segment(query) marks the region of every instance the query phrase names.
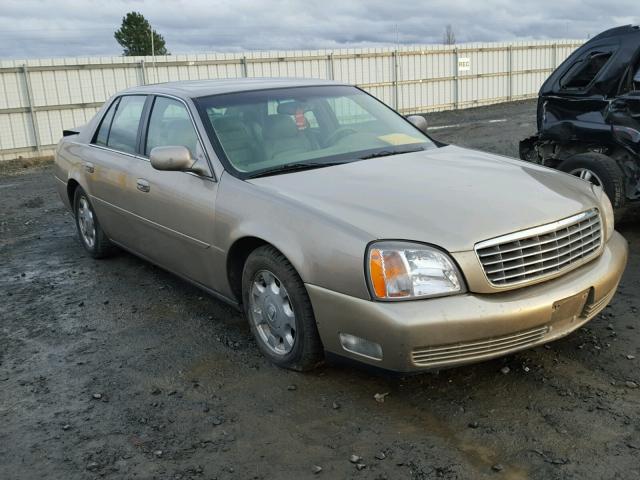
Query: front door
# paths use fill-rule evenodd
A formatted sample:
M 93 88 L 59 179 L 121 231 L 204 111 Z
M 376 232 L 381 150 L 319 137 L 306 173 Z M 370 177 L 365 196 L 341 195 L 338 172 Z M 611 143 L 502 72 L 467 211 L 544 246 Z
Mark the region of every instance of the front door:
M 133 206 L 138 222 L 139 239 L 135 249 L 158 265 L 211 288 L 214 274 L 212 257 L 218 253 L 213 245 L 215 202 L 218 184 L 212 176 L 181 172 L 159 171 L 154 169 L 148 160 L 140 159 L 133 170 L 136 184 L 136 199 Z M 183 102 L 173 98 L 158 96 L 153 101 L 145 133 L 142 137 L 140 154 L 146 158 L 155 146 L 186 146 L 195 160 L 210 172 L 206 156 L 187 107 Z

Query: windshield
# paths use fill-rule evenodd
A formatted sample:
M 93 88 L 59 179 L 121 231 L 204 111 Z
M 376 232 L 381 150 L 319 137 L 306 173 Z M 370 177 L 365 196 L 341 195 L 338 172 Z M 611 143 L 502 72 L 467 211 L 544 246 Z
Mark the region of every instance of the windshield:
M 304 165 L 316 167 L 431 148 L 436 148 L 431 140 L 394 111 L 371 96 L 354 87 L 346 86 L 315 86 L 232 93 L 199 98 L 196 103 L 214 144 L 221 148 L 229 165 L 238 176 L 245 178 L 271 172 L 286 172 L 289 167 Z

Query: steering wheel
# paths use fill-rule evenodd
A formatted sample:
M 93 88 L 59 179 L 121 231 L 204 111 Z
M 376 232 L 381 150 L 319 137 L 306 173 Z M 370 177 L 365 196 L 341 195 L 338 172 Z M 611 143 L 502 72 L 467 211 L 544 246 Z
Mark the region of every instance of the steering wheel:
M 326 138 L 325 143 L 326 146 L 333 145 L 343 138 L 349 135 L 357 134 L 359 132 L 355 129 L 350 127 L 340 127 L 333 132 Z

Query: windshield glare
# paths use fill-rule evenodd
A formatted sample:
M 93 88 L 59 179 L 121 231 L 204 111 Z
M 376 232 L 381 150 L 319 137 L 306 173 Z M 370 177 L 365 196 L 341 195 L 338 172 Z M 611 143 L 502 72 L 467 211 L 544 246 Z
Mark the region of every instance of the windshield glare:
M 376 153 L 391 154 L 436 147 L 432 141 L 391 109 L 374 98 L 354 87 L 344 86 L 315 86 L 232 93 L 200 98 L 195 100 L 207 129 L 221 147 L 228 162 L 234 171 L 244 178 L 294 163 L 329 164 L 356 160 L 366 157 L 375 157 Z

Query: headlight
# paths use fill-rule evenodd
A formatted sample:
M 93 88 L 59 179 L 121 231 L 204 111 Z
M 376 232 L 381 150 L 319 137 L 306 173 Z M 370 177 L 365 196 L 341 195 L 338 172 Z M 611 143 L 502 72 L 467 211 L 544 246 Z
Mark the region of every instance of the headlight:
M 597 186 L 593 185 L 594 194 L 598 197 L 601 215 L 604 223 L 604 238 L 605 242 L 609 240 L 613 233 L 614 229 L 614 213 L 612 205 L 606 193 L 601 186 Z
M 383 241 L 372 244 L 369 248 L 367 254 L 368 277 L 372 293 L 376 299 L 395 300 L 421 298 L 454 294 L 466 291 L 462 276 L 451 258 L 445 253 L 436 248 L 425 245 L 396 241 Z

